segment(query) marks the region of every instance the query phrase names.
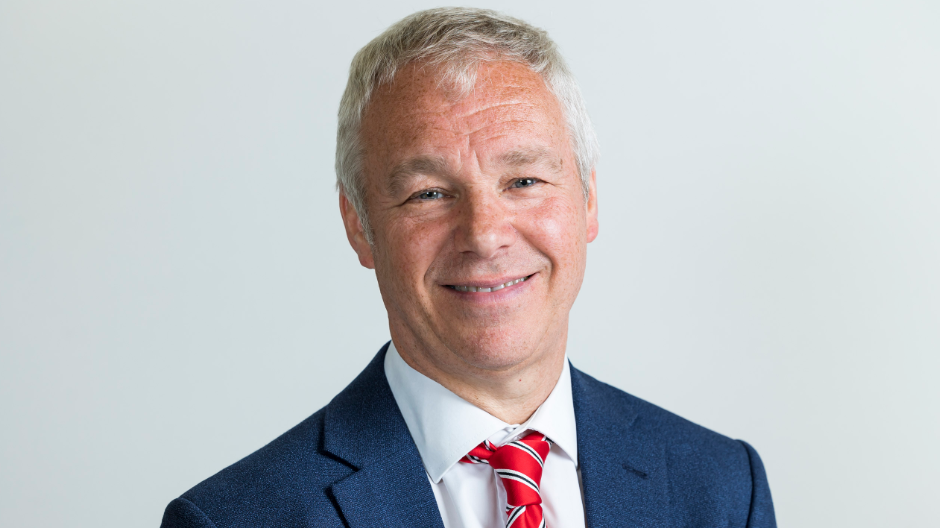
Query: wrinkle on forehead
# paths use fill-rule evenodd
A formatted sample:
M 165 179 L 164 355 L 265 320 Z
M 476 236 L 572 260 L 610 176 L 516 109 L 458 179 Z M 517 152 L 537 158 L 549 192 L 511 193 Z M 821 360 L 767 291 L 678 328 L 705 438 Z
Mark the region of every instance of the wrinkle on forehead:
M 502 102 L 481 107 L 476 106 L 465 113 L 454 116 L 454 122 L 455 132 L 471 135 L 493 126 L 506 126 L 522 124 L 534 124 L 531 112 L 524 112 L 537 106 L 527 102 Z
M 510 109 L 514 109 L 521 106 L 531 108 L 537 106 L 531 101 L 525 100 L 524 93 L 517 94 L 523 96 L 517 99 L 507 100 L 506 93 L 497 92 L 497 93 L 486 98 L 493 99 L 500 101 L 488 104 L 480 104 L 478 98 L 468 98 L 453 105 L 457 118 L 461 119 L 465 119 L 487 112 L 503 108 Z M 465 106 L 469 107 L 464 112 L 460 112 L 461 106 Z

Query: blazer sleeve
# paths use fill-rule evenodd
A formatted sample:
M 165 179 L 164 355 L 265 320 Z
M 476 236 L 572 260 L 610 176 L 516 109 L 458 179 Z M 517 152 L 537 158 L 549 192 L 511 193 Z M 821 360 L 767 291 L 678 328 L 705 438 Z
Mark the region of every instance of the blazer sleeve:
M 764 467 L 755 449 L 744 441 L 740 441 L 743 445 L 749 458 L 752 486 L 750 508 L 747 524 L 747 528 L 776 528 L 775 514 L 768 482 Z
M 216 528 L 216 526 L 199 507 L 190 501 L 182 497 L 174 500 L 167 506 L 162 519 L 161 528 Z

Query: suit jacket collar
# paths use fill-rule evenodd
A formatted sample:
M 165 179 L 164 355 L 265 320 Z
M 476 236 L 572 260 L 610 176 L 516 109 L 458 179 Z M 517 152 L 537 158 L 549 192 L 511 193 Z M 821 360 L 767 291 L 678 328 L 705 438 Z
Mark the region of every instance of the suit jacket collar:
M 325 408 L 323 449 L 357 470 L 331 487 L 330 491 L 350 528 L 363 528 L 375 526 L 443 528 L 443 522 L 423 464 L 386 379 L 383 368 L 387 344 L 359 376 Z M 665 526 L 668 501 L 664 447 L 655 443 L 644 431 L 638 400 L 571 367 L 572 394 L 575 408 L 579 460 L 588 526 Z
M 385 376 L 383 365 L 388 345 L 385 345 L 363 372 L 325 408 L 323 449 L 356 469 L 350 476 L 334 484 L 330 491 L 350 528 L 363 528 L 379 526 L 396 527 L 424 527 L 445 528 L 422 461 L 392 394 Z
M 572 387 L 577 427 L 580 467 L 588 526 L 663 526 L 667 524 L 668 492 L 664 447 L 658 444 L 645 432 L 639 400 L 572 368 Z

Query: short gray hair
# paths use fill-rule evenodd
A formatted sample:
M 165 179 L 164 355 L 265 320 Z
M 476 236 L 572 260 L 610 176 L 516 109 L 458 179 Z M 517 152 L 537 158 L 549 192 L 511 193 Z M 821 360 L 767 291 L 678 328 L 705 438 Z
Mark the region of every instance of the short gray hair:
M 336 158 L 337 187 L 350 201 L 361 219 L 367 240 L 372 243 L 372 230 L 368 221 L 364 195 L 363 152 L 360 133 L 362 118 L 374 90 L 381 85 L 391 83 L 397 71 L 408 64 L 419 61 L 440 68 L 441 82 L 450 84 L 466 95 L 474 86 L 479 63 L 489 61 L 509 61 L 522 63 L 541 76 L 549 90 L 558 98 L 564 113 L 586 200 L 591 176 L 599 153 L 597 140 L 578 85 L 557 48 L 546 32 L 523 21 L 490 10 L 471 8 L 436 8 L 415 13 L 394 24 L 360 50 L 352 59 L 348 82 L 340 103 L 338 118 Z

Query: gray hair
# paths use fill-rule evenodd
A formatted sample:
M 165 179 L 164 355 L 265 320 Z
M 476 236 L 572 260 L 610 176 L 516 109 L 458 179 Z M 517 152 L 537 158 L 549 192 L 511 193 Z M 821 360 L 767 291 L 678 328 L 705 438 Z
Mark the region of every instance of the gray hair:
M 372 243 L 372 230 L 367 218 L 364 193 L 363 156 L 360 133 L 363 114 L 375 88 L 392 82 L 397 71 L 408 64 L 420 61 L 440 69 L 441 83 L 451 85 L 466 96 L 473 88 L 479 63 L 489 61 L 510 61 L 524 64 L 540 76 L 562 105 L 585 198 L 588 196 L 590 177 L 599 153 L 597 141 L 578 85 L 557 48 L 546 32 L 523 21 L 489 10 L 470 8 L 436 8 L 415 13 L 399 21 L 370 42 L 355 55 L 351 64 L 348 82 L 340 103 L 338 118 L 336 158 L 337 187 L 350 201 L 362 222 L 367 240 Z

